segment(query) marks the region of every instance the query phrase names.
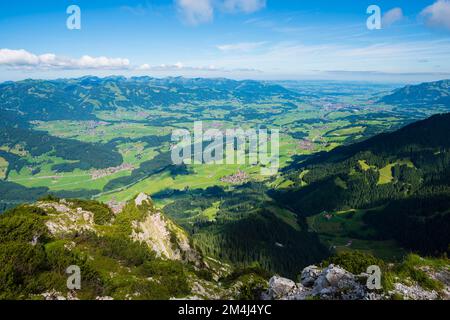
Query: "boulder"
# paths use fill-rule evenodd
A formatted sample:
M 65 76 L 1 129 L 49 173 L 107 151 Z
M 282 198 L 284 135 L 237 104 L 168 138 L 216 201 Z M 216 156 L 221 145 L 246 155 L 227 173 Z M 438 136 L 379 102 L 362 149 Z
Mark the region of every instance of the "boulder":
M 150 198 L 147 194 L 143 193 L 141 193 L 136 197 L 135 201 L 135 205 L 138 206 L 142 206 L 144 202 L 145 202 L 149 203 L 150 199 Z
M 275 276 L 270 279 L 269 284 L 268 297 L 271 299 L 280 299 L 291 294 L 291 293 L 295 291 L 296 287 L 296 285 L 294 281 L 284 278 L 276 276 Z
M 303 270 L 300 277 L 300 282 L 303 286 L 308 287 L 312 287 L 322 271 L 316 266 L 309 266 L 304 269 Z
M 312 292 L 312 295 L 324 300 L 357 300 L 364 299 L 366 292 L 365 288 L 357 279 L 353 274 L 337 266 L 331 265 L 328 268 L 324 269 L 315 282 Z

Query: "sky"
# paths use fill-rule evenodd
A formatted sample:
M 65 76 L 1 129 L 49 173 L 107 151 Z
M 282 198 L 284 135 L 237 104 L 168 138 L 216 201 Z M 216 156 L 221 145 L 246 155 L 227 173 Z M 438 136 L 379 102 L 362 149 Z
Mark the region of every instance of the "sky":
M 450 78 L 450 0 L 211 0 L 16 0 L 12 1 L 0 1 L 0 81 L 40 78 L 51 79 L 89 75 L 217 77 L 265 80 L 355 80 L 412 83 Z M 367 9 L 373 5 L 380 9 L 380 28 L 371 28 L 373 11 Z M 80 10 L 80 19 L 76 19 L 67 9 L 75 4 Z M 79 20 L 81 28 L 73 28 Z

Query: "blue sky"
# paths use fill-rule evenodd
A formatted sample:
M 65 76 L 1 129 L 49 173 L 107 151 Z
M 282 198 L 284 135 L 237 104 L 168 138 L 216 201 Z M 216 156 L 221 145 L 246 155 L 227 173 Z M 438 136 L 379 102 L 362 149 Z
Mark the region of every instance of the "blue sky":
M 450 78 L 450 0 L 314 0 L 107 0 L 39 0 L 17 0 L 13 2 L 0 1 L 0 81 L 28 78 L 49 78 L 72 77 L 90 74 L 104 76 L 113 74 L 162 76 L 217 77 L 267 79 L 323 79 L 415 82 Z M 383 16 L 381 30 L 368 30 L 366 23 L 370 15 L 366 12 L 369 5 L 378 5 Z M 81 30 L 68 30 L 66 8 L 71 5 L 78 5 L 81 10 Z

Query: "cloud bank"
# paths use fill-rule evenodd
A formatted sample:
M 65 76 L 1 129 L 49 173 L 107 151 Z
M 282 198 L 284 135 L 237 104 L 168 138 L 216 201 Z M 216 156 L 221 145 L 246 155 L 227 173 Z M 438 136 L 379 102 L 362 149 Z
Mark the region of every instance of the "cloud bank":
M 16 70 L 34 71 L 45 70 L 54 70 L 58 71 L 65 70 L 121 70 L 129 72 L 203 72 L 207 73 L 214 72 L 262 72 L 258 70 L 249 68 L 234 68 L 230 69 L 222 67 L 215 67 L 214 65 L 202 66 L 195 66 L 185 65 L 181 62 L 170 64 L 153 65 L 147 64 L 137 65 L 131 64 L 128 59 L 119 58 L 97 57 L 92 57 L 86 54 L 80 58 L 76 59 L 65 57 L 60 57 L 52 53 L 38 55 L 27 51 L 23 49 L 18 50 L 4 49 L 0 49 L 0 67 L 4 67 Z
M 23 49 L 18 50 L 4 49 L 0 49 L 0 66 L 5 66 L 19 68 L 57 69 L 121 69 L 130 67 L 130 62 L 128 59 L 118 58 L 110 58 L 102 56 L 100 57 L 92 57 L 88 55 L 85 55 L 80 58 L 76 59 L 58 56 L 52 53 L 37 55 L 29 52 Z

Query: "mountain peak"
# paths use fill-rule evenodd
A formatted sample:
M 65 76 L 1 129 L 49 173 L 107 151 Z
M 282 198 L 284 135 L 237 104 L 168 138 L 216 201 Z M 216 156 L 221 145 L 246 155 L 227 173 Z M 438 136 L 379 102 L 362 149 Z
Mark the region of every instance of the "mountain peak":
M 382 98 L 379 102 L 395 105 L 428 105 L 432 104 L 450 106 L 450 100 L 449 90 L 450 86 L 450 80 L 440 80 L 442 81 L 431 82 L 414 85 L 410 85 L 396 90 L 389 95 Z
M 138 206 L 142 206 L 144 203 L 145 202 L 148 204 L 152 203 L 151 202 L 151 197 L 144 193 L 140 193 L 135 199 L 135 205 Z

